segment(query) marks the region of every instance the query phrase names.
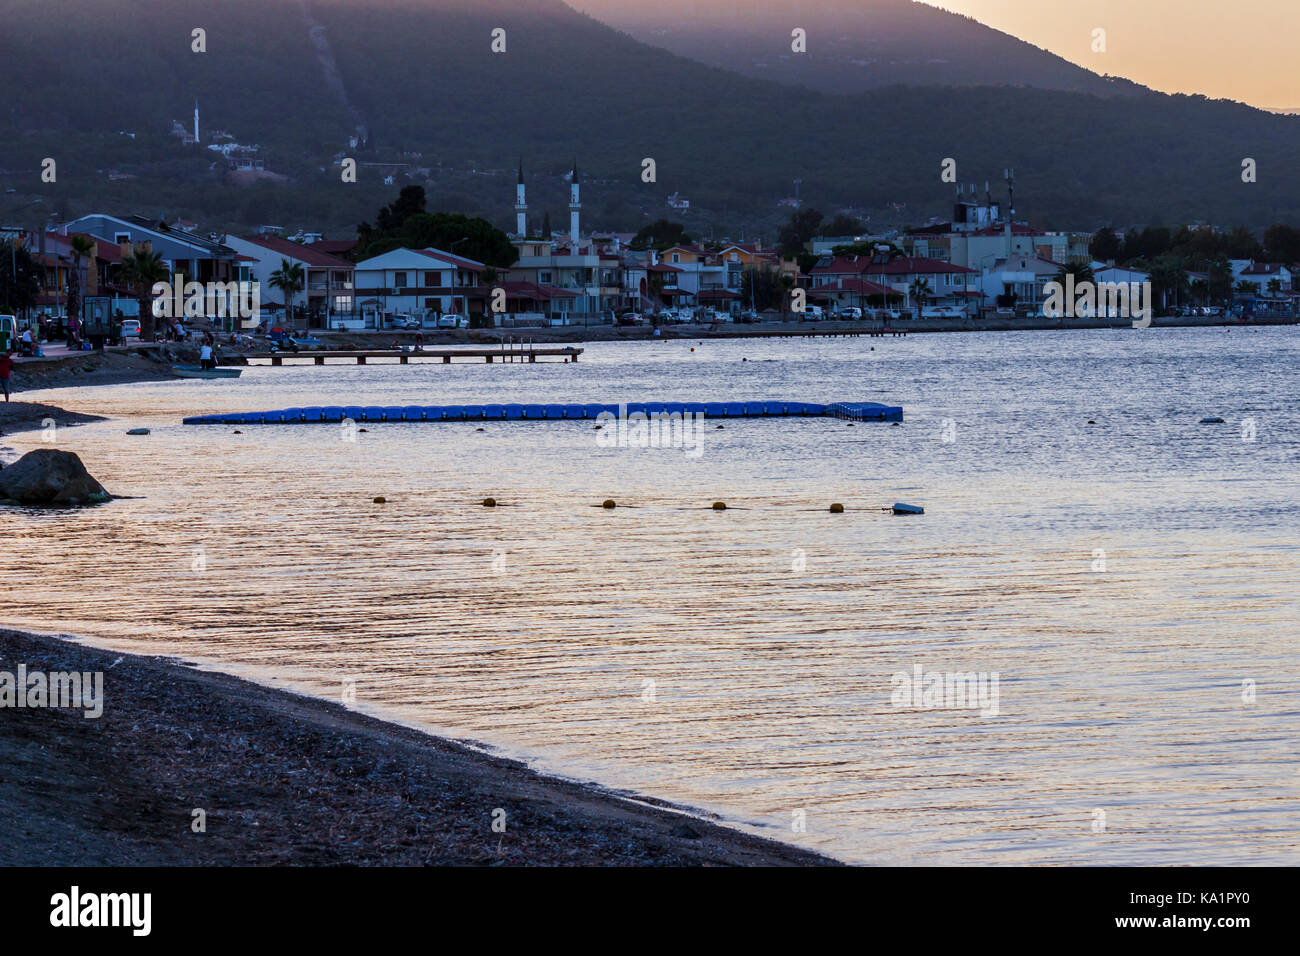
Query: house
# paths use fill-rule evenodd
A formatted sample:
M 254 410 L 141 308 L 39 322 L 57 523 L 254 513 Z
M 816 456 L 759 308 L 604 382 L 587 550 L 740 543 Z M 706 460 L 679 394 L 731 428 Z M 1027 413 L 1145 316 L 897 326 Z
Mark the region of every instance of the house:
M 926 257 L 904 256 L 889 257 L 886 253 L 873 256 L 855 255 L 844 256 L 826 255 L 809 271 L 807 288 L 812 296 L 825 296 L 836 301 L 854 297 L 900 297 L 910 307 L 914 307 L 915 289 L 919 285 L 925 288 L 925 305 L 930 306 L 956 307 L 966 312 L 984 296 L 978 288 L 976 271 L 960 265 Z
M 513 240 L 521 256 L 506 272 L 505 278 L 510 281 L 530 283 L 540 287 L 550 287 L 574 294 L 552 299 L 552 310 L 548 315 L 552 322 L 566 324 L 598 318 L 608 320 L 610 314 L 619 309 L 624 300 L 623 280 L 620 257 L 616 253 L 602 252 L 597 244 L 588 239 L 575 242 L 569 237 L 558 241 L 545 237 Z
M 1063 264 L 1038 256 L 1021 255 L 998 258 L 982 272 L 979 280 L 985 308 L 1014 309 L 1021 314 L 1041 315 L 1049 293 L 1046 284 L 1056 281 Z
M 170 273 L 182 276 L 185 281 L 225 283 L 238 280 L 237 252 L 220 242 L 187 232 L 174 229 L 166 223 L 140 216 L 119 217 L 96 212 L 67 223 L 63 231 L 68 234 L 83 233 L 115 245 L 127 252 L 136 247 L 144 246 L 159 254 Z
M 252 279 L 259 283 L 263 310 L 272 309 L 277 301 L 283 305 L 284 293 L 271 285 L 272 276 L 286 261 L 303 269 L 304 287 L 292 299 L 295 315 L 305 317 L 306 327 L 331 328 L 355 327 L 357 307 L 354 291 L 354 267 L 352 263 L 332 255 L 313 245 L 303 245 L 281 237 L 267 234 L 249 237 L 225 236 L 224 244 L 238 252 Z
M 403 247 L 357 262 L 354 268 L 358 315 L 354 327 L 381 328 L 396 315 L 408 316 L 426 321 L 451 313 L 467 321 L 470 314 L 486 312 L 488 291 L 482 283 L 485 264 L 436 249 L 411 249 Z
M 1247 283 L 1256 287 L 1259 295 L 1272 295 L 1274 288 L 1279 295 L 1292 290 L 1295 277 L 1295 273 L 1285 265 L 1270 263 L 1260 263 L 1253 260 L 1230 260 L 1232 268 L 1234 289 L 1239 283 Z

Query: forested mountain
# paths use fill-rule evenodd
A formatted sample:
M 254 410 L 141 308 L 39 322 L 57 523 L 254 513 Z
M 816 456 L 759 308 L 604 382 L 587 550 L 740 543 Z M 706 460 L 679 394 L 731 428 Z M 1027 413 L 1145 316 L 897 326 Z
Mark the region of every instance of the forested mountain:
M 568 0 L 572 6 L 647 43 L 707 63 L 761 79 L 806 86 L 826 92 L 855 93 L 897 84 L 935 86 L 1008 85 L 1112 95 L 1135 95 L 1145 89 L 1126 80 L 1103 78 L 1054 54 L 964 16 L 911 0 L 660 0 L 654 3 L 630 3 L 625 0 Z M 806 31 L 806 51 L 800 55 L 792 52 L 792 32 L 796 27 Z
M 953 157 L 962 182 L 997 181 L 1006 166 L 1018 168 L 1017 207 L 1021 217 L 1053 228 L 1202 220 L 1259 225 L 1300 216 L 1300 185 L 1288 172 L 1300 145 L 1300 120 L 1225 102 L 1150 93 L 1109 97 L 1019 86 L 944 87 L 901 85 L 853 95 L 809 91 L 713 68 L 641 43 L 555 0 L 127 0 L 95 4 L 74 0 L 1 0 L 0 62 L 21 82 L 7 85 L 0 117 L 0 188 L 0 220 L 30 219 L 52 208 L 67 216 L 95 207 L 180 215 L 217 225 L 277 223 L 347 229 L 393 197 L 408 173 L 426 183 L 432 209 L 449 209 L 513 225 L 513 171 L 521 154 L 530 173 L 530 203 L 565 220 L 562 172 L 577 158 L 583 171 L 587 223 L 633 231 L 667 213 L 666 195 L 678 191 L 694 202 L 688 221 L 698 235 L 709 228 L 769 230 L 789 212 L 776 206 L 800 178 L 803 198 L 829 213 L 849 207 L 879 223 L 886 217 L 913 222 L 947 211 L 954 187 L 940 182 L 941 161 Z M 286 177 L 252 186 L 233 185 L 205 146 L 214 128 L 261 147 L 268 168 Z M 188 124 L 197 97 L 205 141 L 197 148 L 168 135 L 173 119 Z M 368 163 L 405 163 L 406 170 L 362 165 L 358 184 L 342 184 L 334 159 L 342 153 Z M 41 183 L 40 163 L 47 156 L 58 160 L 57 183 Z M 1240 164 L 1247 156 L 1258 162 L 1258 183 L 1243 183 Z M 657 163 L 657 183 L 640 180 L 645 158 Z M 505 29 L 506 53 L 492 52 L 492 30 Z M 192 52 L 194 29 L 206 29 L 206 52 Z M 903 70 L 897 79 L 911 84 L 920 74 Z M 348 145 L 361 126 L 362 145 Z

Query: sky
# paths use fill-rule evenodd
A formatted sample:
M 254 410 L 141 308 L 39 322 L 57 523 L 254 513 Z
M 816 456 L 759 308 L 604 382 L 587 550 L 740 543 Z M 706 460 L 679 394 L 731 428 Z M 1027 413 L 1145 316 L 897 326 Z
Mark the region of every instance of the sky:
M 1300 23 L 1300 0 L 1017 0 L 924 0 L 932 5 L 971 16 L 986 24 L 1051 51 L 1095 72 L 1122 76 L 1165 92 L 1197 93 L 1243 101 L 1262 108 L 1300 110 L 1300 72 L 1296 62 Z M 1106 52 L 1093 53 L 1093 29 L 1105 29 Z
M 1296 63 L 1300 47 L 1300 0 L 916 0 L 962 14 L 1045 49 L 1097 73 L 1121 76 L 1167 93 L 1195 93 L 1236 100 L 1267 109 L 1300 110 L 1300 69 Z M 570 5 L 597 15 L 617 6 L 665 11 L 667 5 L 649 0 L 566 0 Z M 1093 52 L 1093 30 L 1105 29 L 1105 52 Z M 802 0 L 766 0 L 796 8 Z M 695 0 L 701 8 L 708 8 L 710 0 Z M 874 0 L 855 0 L 868 5 Z

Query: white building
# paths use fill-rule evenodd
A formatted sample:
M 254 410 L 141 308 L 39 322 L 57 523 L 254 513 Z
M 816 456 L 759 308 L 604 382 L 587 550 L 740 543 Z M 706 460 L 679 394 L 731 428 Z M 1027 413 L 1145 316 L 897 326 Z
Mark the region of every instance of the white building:
M 398 248 L 355 264 L 355 280 L 360 326 L 367 328 L 385 328 L 398 316 L 415 318 L 426 325 L 435 324 L 438 316 L 455 315 L 460 326 L 466 325 L 471 311 L 484 311 L 487 292 L 482 283 L 485 264 L 432 248 L 418 249 Z
M 259 284 L 263 310 L 271 305 L 284 303 L 284 293 L 270 285 L 273 274 L 282 268 L 284 262 L 302 267 L 304 288 L 290 299 L 300 323 L 304 318 L 308 327 L 336 328 L 358 327 L 357 304 L 354 289 L 354 267 L 352 263 L 311 247 L 275 235 L 265 234 L 254 237 L 225 236 L 224 244 L 238 253 L 241 261 Z

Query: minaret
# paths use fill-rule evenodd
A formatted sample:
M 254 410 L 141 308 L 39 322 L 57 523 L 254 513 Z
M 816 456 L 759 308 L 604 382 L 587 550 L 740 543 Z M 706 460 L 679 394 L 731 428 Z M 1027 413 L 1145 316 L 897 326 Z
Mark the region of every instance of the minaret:
M 580 235 L 580 218 L 581 206 L 578 168 L 575 159 L 572 173 L 570 210 L 571 216 L 571 240 L 576 253 Z
M 199 143 L 199 112 L 197 98 L 194 105 L 194 139 L 196 144 Z
M 528 236 L 527 219 L 527 208 L 524 176 L 521 156 L 519 166 L 517 189 L 517 197 L 515 207 L 517 218 L 517 238 L 524 238 Z

